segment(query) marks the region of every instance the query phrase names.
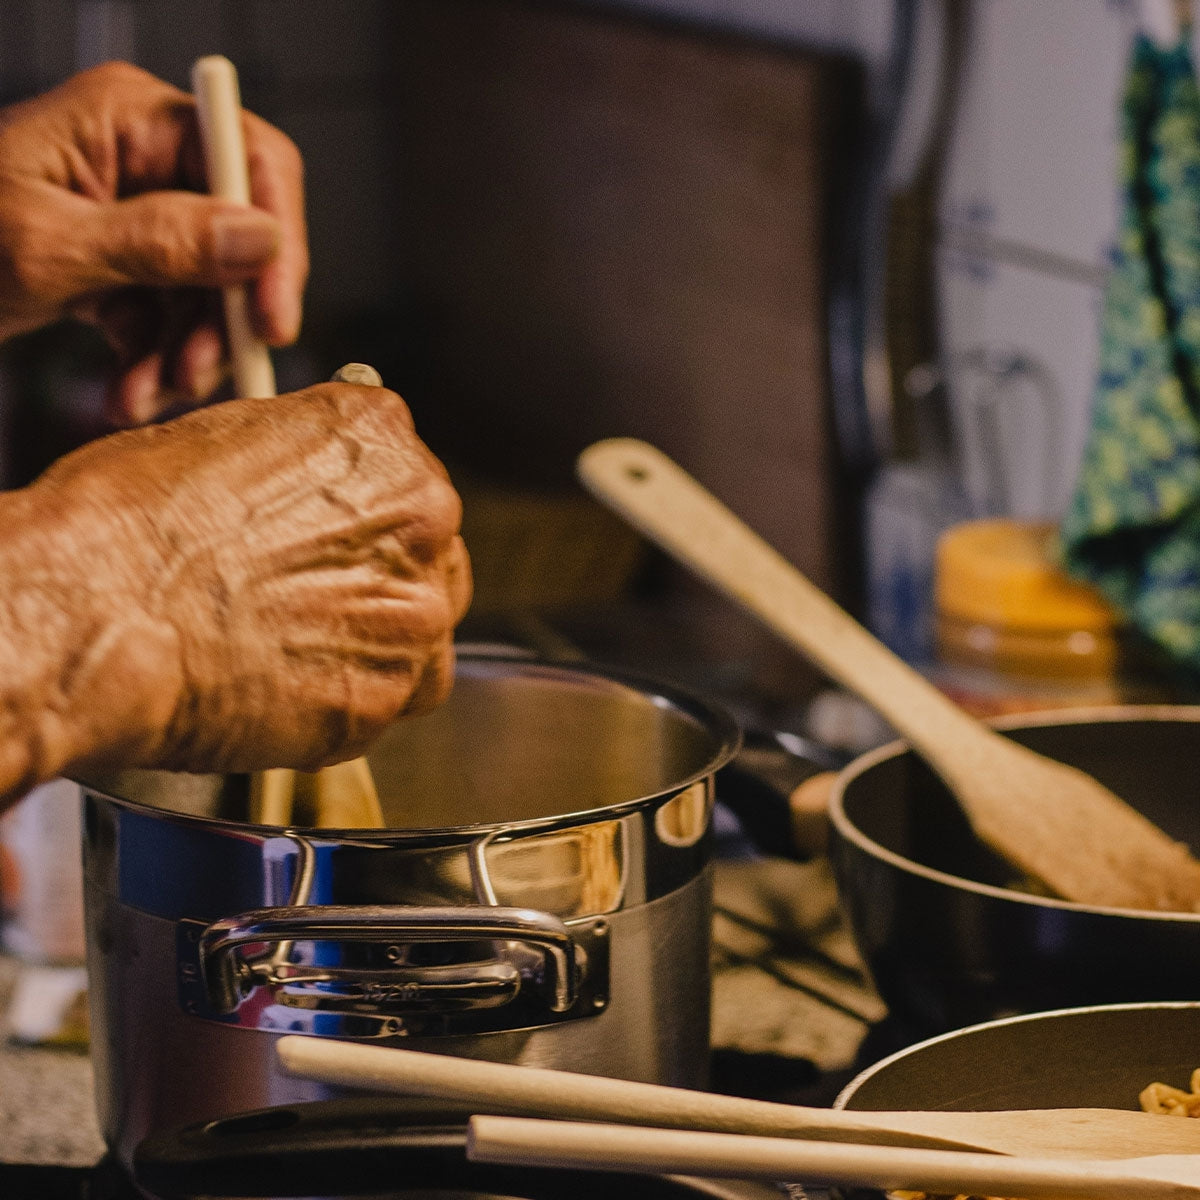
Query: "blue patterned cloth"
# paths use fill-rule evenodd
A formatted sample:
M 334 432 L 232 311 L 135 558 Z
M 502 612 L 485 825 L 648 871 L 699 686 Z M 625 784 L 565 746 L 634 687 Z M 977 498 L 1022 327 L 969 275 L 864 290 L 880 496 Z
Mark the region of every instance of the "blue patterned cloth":
M 1061 526 L 1062 559 L 1067 571 L 1098 586 L 1130 624 L 1186 673 L 1200 676 L 1200 132 L 1200 96 L 1186 39 L 1168 50 L 1139 37 L 1134 47 L 1123 101 L 1121 161 L 1123 211 L 1115 262 L 1104 297 L 1099 368 L 1091 430 L 1075 494 Z

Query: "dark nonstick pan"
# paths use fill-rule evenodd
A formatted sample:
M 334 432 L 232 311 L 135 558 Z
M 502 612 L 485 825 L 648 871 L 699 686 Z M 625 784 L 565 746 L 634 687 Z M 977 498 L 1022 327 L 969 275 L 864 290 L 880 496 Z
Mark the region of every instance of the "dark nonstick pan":
M 1200 999 L 1200 914 L 1100 908 L 1053 899 L 1024 890 L 1010 867 L 975 839 L 955 802 L 924 764 L 901 743 L 862 756 L 840 775 L 831 800 L 831 856 L 840 892 L 864 958 L 893 1016 L 919 1037 L 1015 1013 L 1120 1002 Z M 1108 708 L 1052 714 L 1002 723 L 1008 735 L 1042 753 L 1080 767 L 1102 781 L 1174 837 L 1200 849 L 1200 707 Z

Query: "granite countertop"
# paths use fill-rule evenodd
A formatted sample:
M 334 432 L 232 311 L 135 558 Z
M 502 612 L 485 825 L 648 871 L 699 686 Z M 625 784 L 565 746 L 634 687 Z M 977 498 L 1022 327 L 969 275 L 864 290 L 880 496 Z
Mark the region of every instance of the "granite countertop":
M 0 1043 L 0 1164 L 52 1164 L 75 1167 L 91 1166 L 100 1160 L 105 1150 L 94 1111 L 92 1066 L 86 1052 L 78 1047 L 20 1046 L 13 1043 L 5 1031 Z M 0 1011 L 6 1010 L 21 966 L 11 957 L 0 954 Z

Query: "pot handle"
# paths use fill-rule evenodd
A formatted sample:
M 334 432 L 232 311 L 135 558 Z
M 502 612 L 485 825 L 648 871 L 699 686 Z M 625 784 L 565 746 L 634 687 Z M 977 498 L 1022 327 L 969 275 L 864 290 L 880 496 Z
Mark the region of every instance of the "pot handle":
M 257 987 L 295 988 L 301 985 L 323 985 L 326 999 L 339 982 L 356 991 L 355 1003 L 373 1002 L 383 1008 L 429 1007 L 431 1002 L 456 1010 L 496 1007 L 512 1001 L 528 979 L 538 985 L 551 1014 L 565 1014 L 576 1005 L 589 958 L 579 938 L 561 919 L 539 910 L 484 905 L 443 907 L 311 905 L 255 909 L 208 924 L 184 921 L 184 940 L 194 946 L 194 969 L 181 964 L 184 981 L 201 984 L 209 1013 L 223 1017 L 235 1012 L 246 996 Z M 385 944 L 389 965 L 375 968 L 350 967 L 334 963 L 293 963 L 278 949 L 307 941 Z M 409 965 L 404 962 L 404 944 L 465 942 L 490 940 L 499 944 L 496 959 L 446 966 Z M 244 946 L 256 946 L 256 953 L 243 954 Z
M 716 799 L 737 819 L 738 831 L 759 853 L 807 861 L 822 853 L 826 820 L 823 803 L 813 812 L 804 811 L 800 797 L 806 785 L 846 766 L 853 756 L 792 732 L 747 727 L 738 754 L 716 773 Z

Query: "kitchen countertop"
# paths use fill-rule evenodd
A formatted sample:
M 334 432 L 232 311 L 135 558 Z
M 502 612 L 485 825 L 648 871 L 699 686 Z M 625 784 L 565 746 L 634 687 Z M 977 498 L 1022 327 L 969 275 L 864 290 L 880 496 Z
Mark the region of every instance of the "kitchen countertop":
M 94 1111 L 92 1067 L 86 1052 L 76 1047 L 17 1046 L 6 1038 L 0 1045 L 0 1164 L 30 1163 L 80 1167 L 95 1165 L 105 1151 Z M 5 1009 L 18 976 L 19 964 L 11 957 L 0 955 L 0 1010 Z

